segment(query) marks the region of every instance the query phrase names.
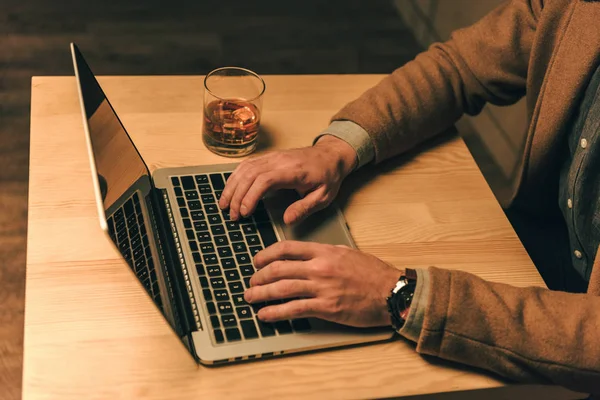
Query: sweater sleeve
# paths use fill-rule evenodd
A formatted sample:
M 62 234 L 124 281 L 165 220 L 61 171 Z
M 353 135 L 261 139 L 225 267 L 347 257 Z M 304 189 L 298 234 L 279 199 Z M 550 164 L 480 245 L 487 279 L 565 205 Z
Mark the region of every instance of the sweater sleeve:
M 542 0 L 513 0 L 504 3 L 474 25 L 454 32 L 448 42 L 433 44 L 428 50 L 391 74 L 333 116 L 332 121 L 351 121 L 359 125 L 371 136 L 375 149 L 375 161 L 378 162 L 407 150 L 428 138 L 447 130 L 465 113 L 475 115 L 481 111 L 486 102 L 501 105 L 512 104 L 524 96 L 529 59 Z
M 534 287 L 518 288 L 504 284 L 488 282 L 468 273 L 438 269 L 429 267 L 429 285 L 436 290 L 430 290 L 420 334 L 416 344 L 418 352 L 485 369 L 517 381 L 560 385 L 579 392 L 600 393 L 600 297 L 589 294 L 573 294 Z

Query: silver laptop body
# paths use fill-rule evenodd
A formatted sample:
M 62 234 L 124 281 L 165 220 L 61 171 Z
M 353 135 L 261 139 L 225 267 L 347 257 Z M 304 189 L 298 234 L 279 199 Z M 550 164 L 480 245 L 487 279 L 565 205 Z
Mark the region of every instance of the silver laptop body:
M 250 306 L 243 301 L 243 292 L 253 271 L 252 257 L 256 252 L 278 240 L 290 239 L 344 245 L 355 247 L 342 214 L 337 207 L 331 206 L 292 228 L 283 223 L 283 212 L 296 198 L 294 193 L 282 191 L 263 199 L 253 216 L 239 222 L 229 221 L 227 213 L 220 210 L 216 204 L 227 177 L 237 164 L 229 164 L 157 169 L 152 175 L 75 44 L 70 44 L 78 87 L 92 175 L 101 227 L 126 261 L 143 287 L 196 361 L 205 364 L 218 364 L 391 339 L 392 329 L 360 329 L 347 327 L 314 318 L 265 324 L 255 317 L 256 306 Z

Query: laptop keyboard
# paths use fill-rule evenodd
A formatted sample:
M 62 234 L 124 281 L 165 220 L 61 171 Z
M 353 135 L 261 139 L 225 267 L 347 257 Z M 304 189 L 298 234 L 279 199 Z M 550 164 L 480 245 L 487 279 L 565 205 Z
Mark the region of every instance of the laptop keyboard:
M 151 253 L 148 238 L 148 234 L 145 225 L 140 204 L 139 193 L 135 192 L 124 204 L 107 219 L 109 234 L 111 238 L 142 284 L 157 306 L 162 310 L 162 302 L 154 262 Z
M 272 324 L 259 321 L 256 315 L 259 309 L 272 304 L 281 304 L 281 301 L 251 305 L 245 302 L 243 295 L 255 270 L 251 258 L 261 250 L 278 241 L 263 202 L 259 202 L 255 213 L 250 217 L 235 221 L 231 221 L 228 211 L 220 209 L 217 204 L 229 174 L 213 173 L 191 176 L 171 177 L 185 231 L 199 278 L 214 337 L 216 343 L 234 342 L 246 339 L 255 339 L 308 331 L 312 328 L 306 319 L 276 322 Z

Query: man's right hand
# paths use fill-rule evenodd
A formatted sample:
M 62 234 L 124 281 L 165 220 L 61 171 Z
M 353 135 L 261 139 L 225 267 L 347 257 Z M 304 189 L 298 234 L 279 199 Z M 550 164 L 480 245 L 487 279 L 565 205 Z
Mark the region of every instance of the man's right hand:
M 289 224 L 298 222 L 315 212 L 328 206 L 337 194 L 343 180 L 353 169 L 357 161 L 356 153 L 352 147 L 344 141 L 331 135 L 323 135 L 314 146 L 296 149 L 273 152 L 243 161 L 234 171 L 227 181 L 218 204 L 223 209 L 229 208 L 231 219 L 252 215 L 259 200 L 270 190 L 285 189 L 294 189 L 303 197 L 288 207 L 284 214 L 284 223 Z

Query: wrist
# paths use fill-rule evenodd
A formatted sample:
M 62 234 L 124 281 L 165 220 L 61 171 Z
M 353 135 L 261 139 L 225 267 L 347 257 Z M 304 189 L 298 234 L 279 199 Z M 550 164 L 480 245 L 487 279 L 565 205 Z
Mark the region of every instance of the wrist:
M 325 148 L 335 154 L 336 162 L 336 167 L 343 177 L 344 177 L 350 174 L 358 164 L 358 157 L 356 152 L 352 146 L 345 141 L 335 136 L 327 134 L 323 134 L 315 143 L 315 147 Z

